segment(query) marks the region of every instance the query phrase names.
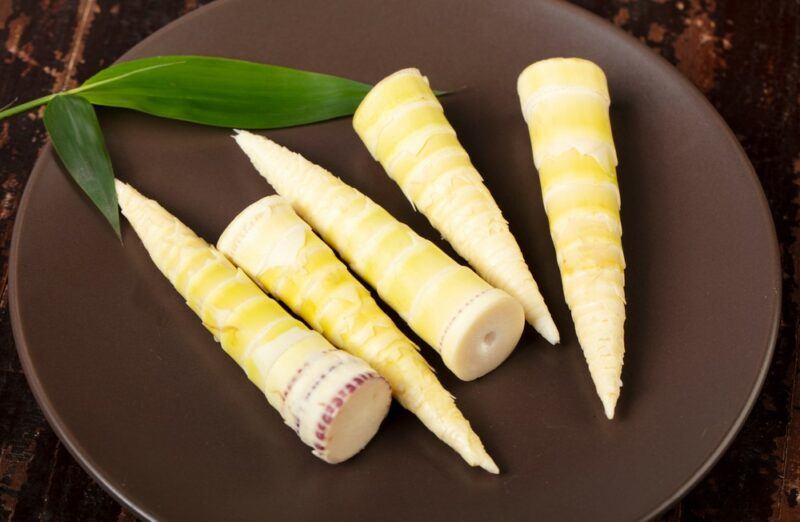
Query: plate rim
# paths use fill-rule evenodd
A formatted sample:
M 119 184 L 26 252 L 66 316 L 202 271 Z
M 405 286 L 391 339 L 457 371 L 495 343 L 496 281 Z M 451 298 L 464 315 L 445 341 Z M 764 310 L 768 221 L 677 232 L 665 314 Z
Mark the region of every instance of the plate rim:
M 715 448 L 686 480 L 673 493 L 638 520 L 649 520 L 666 511 L 699 483 L 727 451 L 748 418 L 761 392 L 774 356 L 781 320 L 783 293 L 781 253 L 775 223 L 763 186 L 749 158 L 730 127 L 712 104 L 695 85 L 662 56 L 620 28 L 588 10 L 564 0 L 537 0 L 564 11 L 592 26 L 616 35 L 626 47 L 646 58 L 685 88 L 688 94 L 707 109 L 713 122 L 732 143 L 736 155 L 748 172 L 748 177 L 758 195 L 759 206 L 769 225 L 769 253 L 772 258 L 770 266 L 777 291 L 774 296 L 776 305 L 765 352 L 750 393 L 741 410 Z M 45 162 L 53 153 L 50 137 L 40 151 L 23 190 L 16 212 L 12 233 L 8 265 L 8 301 L 10 322 L 16 350 L 28 385 L 48 424 L 78 464 L 108 493 L 118 502 L 138 516 L 148 520 L 158 519 L 130 494 L 123 493 L 113 479 L 104 472 L 101 465 L 90 458 L 53 408 L 31 361 L 19 311 L 18 276 L 20 231 L 25 221 L 25 214 L 34 186 L 41 177 Z M 193 19 L 233 3 L 249 0 L 216 0 L 176 19 L 155 31 L 127 50 L 115 63 L 126 61 L 129 56 L 152 39 Z

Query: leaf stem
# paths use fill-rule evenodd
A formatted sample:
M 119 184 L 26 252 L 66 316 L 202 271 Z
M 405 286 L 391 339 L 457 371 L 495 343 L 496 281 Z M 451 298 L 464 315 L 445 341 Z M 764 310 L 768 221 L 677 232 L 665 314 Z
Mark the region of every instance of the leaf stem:
M 49 95 L 32 100 L 2 111 L 0 111 L 0 120 L 29 110 L 43 104 L 47 103 L 60 93 L 54 93 Z
M 159 64 L 132 71 L 121 75 L 94 82 L 89 81 L 78 87 L 57 93 L 55 93 L 20 104 L 5 110 L 0 110 L 0 120 L 13 116 L 47 103 L 57 96 L 63 94 L 77 94 L 110 83 L 114 82 L 133 75 L 168 66 L 183 64 L 185 61 L 174 62 Z

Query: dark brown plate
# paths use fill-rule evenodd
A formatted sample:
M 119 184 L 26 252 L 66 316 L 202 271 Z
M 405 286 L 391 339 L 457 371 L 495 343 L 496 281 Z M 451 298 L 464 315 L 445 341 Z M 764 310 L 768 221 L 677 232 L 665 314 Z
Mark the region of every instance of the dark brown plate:
M 372 82 L 403 66 L 419 66 L 439 89 L 467 88 L 443 100 L 448 115 L 512 225 L 562 332 L 563 346 L 553 349 L 528 329 L 518 349 L 503 366 L 478 382 L 462 383 L 445 370 L 432 350 L 424 350 L 503 470 L 499 477 L 469 468 L 407 412 L 395 407 L 365 452 L 345 464 L 329 467 L 312 456 L 217 345 L 152 264 L 130 228 L 124 225 L 124 248 L 46 150 L 33 172 L 19 212 L 11 256 L 11 299 L 15 338 L 31 387 L 55 431 L 87 470 L 117 498 L 144 517 L 177 520 L 571 520 L 628 520 L 644 518 L 665 508 L 695 483 L 724 450 L 746 417 L 768 368 L 778 322 L 780 277 L 776 238 L 765 198 L 751 167 L 733 135 L 701 95 L 655 54 L 600 20 L 565 4 L 524 0 L 464 4 L 454 0 L 408 6 L 407 1 L 289 2 L 224 0 L 176 22 L 135 48 L 125 58 L 171 53 L 214 54 L 328 72 Z M 616 421 L 606 421 L 589 378 L 564 301 L 515 86 L 517 74 L 532 61 L 557 55 L 579 55 L 595 60 L 608 72 L 613 102 L 613 125 L 619 152 L 629 301 L 624 389 Z M 211 242 L 241 208 L 270 191 L 223 130 L 166 121 L 125 111 L 101 110 L 101 118 L 118 176 L 157 199 Z M 439 240 L 424 218 L 416 214 L 357 139 L 348 119 L 268 134 L 339 174 L 426 236 Z

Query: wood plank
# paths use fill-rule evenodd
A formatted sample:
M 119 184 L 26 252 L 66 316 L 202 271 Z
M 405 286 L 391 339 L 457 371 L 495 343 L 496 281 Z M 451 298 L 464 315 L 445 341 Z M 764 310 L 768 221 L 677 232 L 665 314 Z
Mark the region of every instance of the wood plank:
M 49 427 L 31 395 L 20 368 L 10 331 L 6 294 L 8 250 L 13 221 L 24 184 L 46 138 L 39 113 L 17 117 L 0 123 L 0 182 L 4 193 L 0 205 L 0 240 L 3 269 L 0 275 L 0 520 L 133 520 L 133 516 L 123 509 L 88 476 L 68 453 Z M 0 104 L 29 99 L 76 85 L 96 71 L 112 62 L 133 45 L 154 31 L 190 10 L 209 2 L 186 0 L 117 1 L 87 0 L 54 2 L 45 0 L 41 2 L 0 0 L 0 40 L 6 43 L 0 51 L 0 77 L 13 80 L 0 83 Z
M 13 517 L 23 519 L 34 499 L 20 494 L 27 485 L 44 483 L 44 476 L 39 470 L 50 461 L 49 455 L 57 441 L 32 398 L 20 369 L 9 333 L 6 293 L 8 248 L 16 207 L 29 171 L 45 138 L 41 123 L 34 117 L 23 116 L 11 121 L 3 121 L 0 133 L 0 150 L 3 160 L 0 164 L 0 183 L 3 189 L 3 197 L 0 206 L 0 242 L 2 246 L 3 270 L 0 279 L 0 309 L 4 346 L 0 354 L 0 485 L 0 518 L 7 520 Z M 68 54 L 78 14 L 78 5 L 66 4 L 55 8 L 3 1 L 0 5 L 0 40 L 5 42 L 2 51 L 2 77 L 15 79 L 0 84 L 0 98 L 3 104 L 27 97 L 36 97 L 51 91 L 56 82 L 64 82 L 65 58 Z

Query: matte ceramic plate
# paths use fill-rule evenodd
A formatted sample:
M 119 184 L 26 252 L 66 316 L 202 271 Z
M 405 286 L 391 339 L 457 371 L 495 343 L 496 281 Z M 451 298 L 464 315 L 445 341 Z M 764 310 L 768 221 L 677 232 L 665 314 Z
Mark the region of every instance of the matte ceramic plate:
M 728 445 L 751 407 L 770 361 L 779 311 L 780 277 L 776 238 L 766 202 L 752 168 L 730 131 L 701 95 L 655 54 L 600 20 L 565 4 L 527 0 L 464 3 L 448 0 L 411 5 L 403 0 L 304 1 L 223 0 L 178 21 L 137 46 L 126 58 L 172 53 L 220 55 L 322 71 L 371 82 L 405 66 L 418 66 L 438 89 L 465 88 L 443 100 L 446 113 L 507 217 L 562 332 L 563 344 L 554 349 L 528 329 L 507 363 L 475 383 L 458 382 L 429 347 L 423 350 L 504 472 L 498 477 L 468 467 L 410 414 L 395 407 L 366 451 L 341 466 L 329 466 L 314 458 L 219 347 L 153 265 L 127 223 L 122 247 L 102 218 L 64 174 L 48 148 L 31 177 L 18 215 L 11 260 L 11 299 L 15 338 L 31 387 L 55 431 L 86 469 L 118 499 L 145 517 L 168 520 L 602 520 L 638 520 L 662 510 L 694 484 Z M 619 155 L 629 303 L 624 388 L 616 421 L 605 420 L 588 374 L 564 300 L 515 86 L 518 73 L 533 60 L 573 54 L 593 59 L 607 71 L 612 95 L 612 119 Z M 101 110 L 101 119 L 118 176 L 153 197 L 211 242 L 243 207 L 271 191 L 229 138 L 230 131 L 168 121 L 124 111 Z M 451 252 L 367 153 L 346 119 L 267 134 L 328 168 L 384 205 L 390 212 Z

